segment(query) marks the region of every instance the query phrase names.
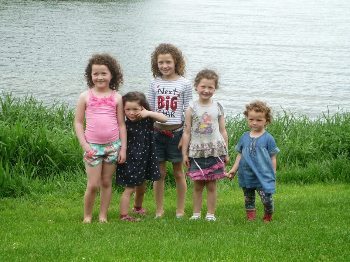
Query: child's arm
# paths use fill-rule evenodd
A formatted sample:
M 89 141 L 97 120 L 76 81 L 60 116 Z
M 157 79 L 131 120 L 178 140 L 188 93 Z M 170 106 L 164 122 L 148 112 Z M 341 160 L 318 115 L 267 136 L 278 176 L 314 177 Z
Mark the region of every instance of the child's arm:
M 118 157 L 118 163 L 124 163 L 126 160 L 127 137 L 127 133 L 126 129 L 124 113 L 123 107 L 122 96 L 118 94 L 117 94 L 116 100 L 117 98 L 117 117 L 119 128 L 121 144 L 121 146 Z
M 228 150 L 228 137 L 227 132 L 225 126 L 225 120 L 224 115 L 220 115 L 222 116 L 219 116 L 219 130 L 224 139 L 226 146 L 227 152 Z M 225 162 L 226 164 L 229 162 L 229 158 L 228 154 L 225 158 Z
M 74 125 L 75 132 L 81 146 L 84 151 L 84 152 L 88 152 L 92 149 L 86 140 L 84 132 L 84 125 L 85 113 L 87 97 L 87 92 L 84 92 L 79 96 L 75 112 Z
M 183 109 L 186 114 L 187 107 L 188 109 L 190 102 L 191 101 L 193 97 L 192 92 L 192 86 L 190 82 L 186 85 L 184 92 L 184 94 L 183 99 L 184 97 L 183 104 Z
M 168 120 L 167 116 L 161 113 L 147 110 L 144 108 L 142 108 L 142 109 L 138 115 L 137 116 L 137 117 L 144 118 L 149 117 L 156 121 L 164 123 Z
M 272 163 L 274 171 L 275 175 L 276 174 L 277 164 L 277 159 L 276 155 L 272 155 L 271 158 Z
M 241 158 L 241 154 L 239 152 L 236 158 L 235 162 L 231 169 L 227 174 L 226 172 L 226 176 L 231 179 L 234 178 L 235 175 L 238 169 L 239 163 Z
M 183 163 L 188 169 L 190 165 L 190 163 L 188 155 L 188 150 L 191 134 L 192 113 L 192 112 L 191 108 L 188 108 L 185 113 L 185 120 L 183 133 L 182 138 L 182 147 Z

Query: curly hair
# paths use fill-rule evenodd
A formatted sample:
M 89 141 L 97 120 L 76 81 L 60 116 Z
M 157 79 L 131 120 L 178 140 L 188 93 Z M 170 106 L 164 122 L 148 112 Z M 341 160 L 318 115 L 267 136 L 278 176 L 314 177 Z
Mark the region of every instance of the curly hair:
M 185 62 L 184 57 L 181 51 L 175 46 L 171 44 L 163 43 L 161 43 L 156 47 L 151 56 L 151 66 L 152 72 L 154 77 L 161 76 L 163 76 L 162 75 L 158 67 L 158 56 L 161 54 L 170 54 L 174 60 L 175 66 L 175 73 L 181 76 L 184 76 L 185 72 Z
M 202 69 L 196 76 L 194 81 L 194 85 L 196 88 L 202 79 L 214 80 L 215 84 L 215 89 L 218 89 L 219 85 L 218 86 L 219 78 L 219 77 L 217 73 L 213 70 L 207 69 Z
M 118 91 L 119 87 L 123 82 L 123 75 L 121 67 L 117 60 L 110 55 L 105 53 L 103 54 L 95 54 L 90 58 L 85 70 L 85 78 L 87 82 L 88 87 L 91 88 L 94 86 L 92 79 L 91 72 L 92 74 L 92 66 L 93 64 L 98 65 L 103 65 L 107 66 L 110 72 L 111 72 L 112 78 L 109 84 L 110 89 Z
M 251 111 L 260 112 L 265 113 L 266 123 L 268 124 L 272 122 L 272 112 L 271 107 L 268 106 L 265 102 L 257 100 L 254 101 L 246 105 L 246 111 L 245 109 L 244 114 L 247 118 L 248 116 L 248 112 Z
M 132 91 L 134 92 L 129 92 L 124 95 L 123 94 L 122 101 L 123 99 L 123 104 L 124 106 L 126 102 L 136 102 L 141 106 L 145 108 L 147 110 L 151 110 L 148 102 L 144 94 L 144 93 L 136 91 Z

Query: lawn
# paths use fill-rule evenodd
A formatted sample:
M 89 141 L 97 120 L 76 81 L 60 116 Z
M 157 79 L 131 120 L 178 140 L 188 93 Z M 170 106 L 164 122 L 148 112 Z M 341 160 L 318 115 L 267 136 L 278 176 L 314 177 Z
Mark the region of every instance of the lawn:
M 175 217 L 175 192 L 172 171 L 168 175 L 166 197 L 166 214 L 163 219 L 155 220 L 152 190 L 148 191 L 144 205 L 150 213 L 139 223 L 122 222 L 118 220 L 118 208 L 121 189 L 115 188 L 109 214 L 109 223 L 103 224 L 96 222 L 98 202 L 94 214 L 95 221 L 89 225 L 81 223 L 83 212 L 83 197 L 86 184 L 81 149 L 72 128 L 74 111 L 57 103 L 48 108 L 31 96 L 20 100 L 10 94 L 0 94 L 0 261 L 235 261 L 350 261 L 350 213 L 347 209 L 350 205 L 350 112 L 340 112 L 333 115 L 323 113 L 316 119 L 296 115 L 290 112 L 278 115 L 268 129 L 274 136 L 281 152 L 278 156 L 277 179 L 277 193 L 275 197 L 275 216 L 269 225 L 261 221 L 262 205 L 257 199 L 259 219 L 253 222 L 246 222 L 241 189 L 237 187 L 237 181 L 220 181 L 216 222 L 188 221 L 191 214 L 191 183 L 187 197 L 186 218 L 178 221 Z M 234 147 L 242 133 L 247 130 L 246 120 L 240 116 L 230 116 L 226 125 L 229 136 L 229 152 L 232 164 L 236 154 Z
M 246 222 L 244 213 L 242 191 L 236 186 L 237 180 L 230 182 L 221 182 L 218 187 L 219 192 L 216 222 L 192 221 L 188 219 L 191 214 L 191 184 L 187 196 L 186 218 L 179 220 L 175 218 L 175 189 L 169 188 L 166 192 L 166 216 L 161 219 L 154 219 L 154 205 L 152 191 L 147 192 L 145 206 L 150 213 L 138 223 L 123 222 L 118 220 L 119 189 L 115 191 L 109 212 L 109 224 L 97 223 L 98 203 L 95 208 L 93 224 L 82 224 L 83 184 L 76 186 L 76 181 L 70 186 L 66 184 L 63 188 L 17 198 L 0 198 L 0 261 L 234 261 L 350 261 L 350 213 L 347 209 L 350 204 L 350 188 L 349 184 L 278 185 L 278 191 L 275 197 L 275 218 L 269 225 L 262 222 L 262 205 L 257 198 L 258 218 L 255 222 Z

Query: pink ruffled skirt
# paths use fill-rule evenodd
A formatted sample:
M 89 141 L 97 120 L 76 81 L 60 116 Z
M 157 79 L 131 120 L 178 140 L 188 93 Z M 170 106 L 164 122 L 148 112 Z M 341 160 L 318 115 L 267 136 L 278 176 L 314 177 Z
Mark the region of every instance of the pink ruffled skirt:
M 188 176 L 193 180 L 200 180 L 209 181 L 221 179 L 225 177 L 225 168 L 224 159 L 225 155 L 220 157 L 216 157 L 198 158 L 191 158 L 190 161 L 190 168 L 188 169 L 187 176 Z

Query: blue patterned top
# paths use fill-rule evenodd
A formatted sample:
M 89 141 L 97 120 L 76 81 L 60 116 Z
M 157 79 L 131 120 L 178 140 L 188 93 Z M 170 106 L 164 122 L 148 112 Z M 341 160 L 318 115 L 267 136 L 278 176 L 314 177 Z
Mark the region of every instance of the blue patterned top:
M 238 172 L 239 176 L 238 177 L 240 187 L 253 188 L 262 188 L 265 193 L 275 193 L 275 174 L 272 163 L 271 157 L 280 151 L 276 144 L 274 139 L 271 134 L 266 131 L 259 137 L 250 137 L 250 132 L 246 132 L 243 134 L 235 148 L 235 150 L 241 154 L 241 159 L 239 163 Z

